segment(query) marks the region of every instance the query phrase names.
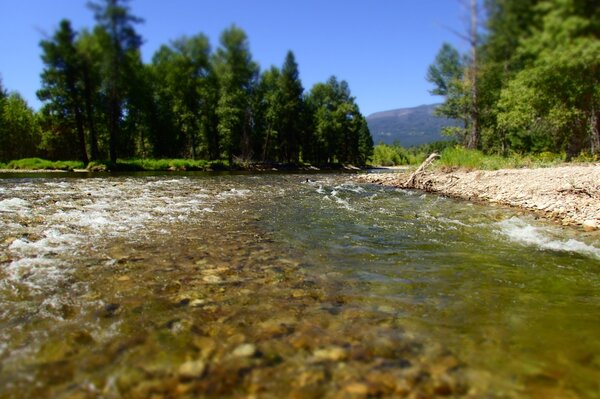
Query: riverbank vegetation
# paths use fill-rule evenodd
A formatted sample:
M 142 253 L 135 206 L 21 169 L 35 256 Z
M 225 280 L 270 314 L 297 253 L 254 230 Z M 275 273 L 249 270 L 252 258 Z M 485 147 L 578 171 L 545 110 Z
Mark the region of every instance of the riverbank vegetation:
M 0 163 L 0 169 L 21 170 L 65 170 L 65 171 L 84 168 L 84 164 L 79 161 L 53 161 L 37 158 L 25 158 L 23 159 L 15 160 L 5 163 Z
M 461 120 L 464 126 L 448 128 L 448 132 L 469 148 L 512 157 L 514 153 L 565 153 L 567 162 L 585 152 L 597 159 L 600 154 L 600 8 L 595 0 L 497 0 L 484 2 L 486 19 L 481 24 L 479 1 L 470 0 L 470 25 L 463 37 L 468 45 L 468 51 L 464 54 L 449 44 L 443 45 L 427 73 L 427 78 L 434 86 L 432 94 L 443 96 L 446 100 L 437 110 L 440 115 Z
M 34 112 L 17 93 L 9 93 L 0 85 L 0 163 L 23 158 L 40 157 L 52 160 L 77 159 L 86 165 L 90 162 L 115 165 L 122 159 L 186 159 L 194 168 L 196 162 L 241 165 L 257 163 L 365 164 L 372 153 L 373 142 L 365 119 L 352 96 L 348 83 L 333 76 L 323 83 L 317 83 L 307 93 L 303 88 L 294 54 L 289 50 L 281 66 L 262 71 L 252 57 L 247 36 L 239 27 L 231 26 L 222 33 L 218 47 L 214 51 L 204 33 L 178 38 L 159 48 L 148 65 L 142 61 L 140 50 L 142 39 L 135 28 L 142 21 L 131 13 L 127 0 L 103 0 L 89 5 L 97 23 L 94 27 L 76 32 L 68 20 L 62 20 L 53 35 L 41 41 L 41 56 L 44 66 L 41 76 L 42 85 L 37 94 L 43 105 L 39 112 Z
M 519 154 L 514 152 L 506 155 L 487 153 L 481 150 L 469 149 L 452 142 L 441 142 L 417 147 L 405 148 L 401 146 L 381 144 L 375 145 L 372 166 L 418 166 L 433 152 L 440 154 L 440 159 L 434 164 L 440 167 L 491 170 L 517 168 L 525 168 L 548 167 L 563 164 L 567 158 L 567 153 L 556 153 L 548 152 Z M 569 160 L 572 162 L 585 163 L 596 161 L 595 157 L 585 152 Z
M 436 148 L 441 157 L 437 164 L 442 166 L 484 169 L 548 166 L 567 161 L 597 161 L 600 157 L 600 11 L 595 1 L 579 0 L 496 0 L 483 2 L 483 13 L 479 1 L 471 0 L 469 25 L 465 34 L 458 33 L 467 42 L 468 50 L 464 53 L 447 43 L 442 46 L 427 72 L 426 78 L 433 84 L 432 94 L 442 96 L 445 102 L 435 110 L 438 115 L 462 121 L 462 126 L 450 126 L 443 130 L 457 141 L 445 148 Z M 374 150 L 373 164 L 387 166 L 420 164 L 433 150 L 426 147 L 406 149 L 398 146 L 377 145 Z M 482 24 L 481 13 L 487 16 Z

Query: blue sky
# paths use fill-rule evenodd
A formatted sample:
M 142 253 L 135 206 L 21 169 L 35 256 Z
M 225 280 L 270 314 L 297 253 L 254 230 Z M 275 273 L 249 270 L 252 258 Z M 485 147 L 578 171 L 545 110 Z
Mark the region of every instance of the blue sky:
M 145 40 L 141 54 L 147 63 L 159 46 L 183 35 L 192 35 L 202 32 L 208 36 L 214 49 L 218 46 L 219 33 L 233 24 L 245 30 L 248 35 L 253 58 L 263 70 L 273 65 L 281 66 L 288 48 L 294 52 L 299 66 L 301 80 L 306 90 L 333 75 L 348 82 L 363 114 L 368 115 L 374 112 L 439 102 L 440 98 L 428 94 L 431 85 L 425 81 L 426 70 L 444 41 L 450 42 L 461 48 L 462 44 L 450 29 L 463 30 L 464 9 L 457 0 L 203 0 L 133 0 L 130 4 L 133 13 L 146 21 L 136 29 Z M 41 106 L 35 95 L 40 86 L 41 63 L 39 42 L 46 35 L 51 36 L 62 18 L 70 19 L 75 29 L 90 28 L 94 25 L 93 17 L 84 0 L 0 0 L 0 75 L 4 87 L 10 91 L 17 91 L 35 108 Z

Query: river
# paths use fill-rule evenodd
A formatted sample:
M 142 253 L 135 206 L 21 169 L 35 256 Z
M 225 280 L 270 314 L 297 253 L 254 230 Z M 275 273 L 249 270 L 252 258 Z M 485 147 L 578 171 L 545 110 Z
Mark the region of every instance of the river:
M 58 397 L 63 398 L 233 397 L 295 398 L 389 397 L 600 398 L 600 236 L 564 229 L 510 209 L 479 205 L 422 193 L 357 183 L 351 174 L 146 174 L 94 176 L 70 174 L 1 175 L 0 185 L 0 398 Z

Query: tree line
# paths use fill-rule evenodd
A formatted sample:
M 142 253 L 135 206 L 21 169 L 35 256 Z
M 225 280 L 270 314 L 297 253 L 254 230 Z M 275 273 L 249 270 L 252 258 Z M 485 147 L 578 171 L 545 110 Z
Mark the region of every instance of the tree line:
M 444 96 L 445 100 L 437 112 L 441 115 L 461 120 L 465 123 L 461 128 L 449 128 L 447 133 L 455 135 L 468 147 L 496 153 L 507 154 L 511 152 L 564 152 L 568 159 L 585 152 L 596 156 L 600 155 L 600 9 L 596 0 L 485 0 L 482 4 L 476 0 L 470 0 L 470 26 L 463 36 L 469 45 L 468 54 L 462 54 L 450 44 L 443 44 L 427 73 L 427 80 L 434 84 L 433 94 Z M 482 9 L 486 17 L 482 24 L 480 16 Z
M 107 159 L 114 163 L 119 158 L 185 158 L 214 160 L 225 159 L 232 163 L 260 162 L 328 164 L 335 163 L 365 164 L 373 151 L 373 142 L 365 119 L 351 94 L 348 83 L 333 76 L 323 83 L 316 83 L 308 93 L 303 88 L 294 54 L 289 50 L 281 66 L 262 71 L 252 57 L 247 36 L 242 29 L 232 26 L 221 33 L 219 45 L 214 52 L 205 34 L 181 37 L 158 48 L 149 64 L 142 61 L 140 50 L 143 41 L 135 28 L 142 20 L 132 14 L 127 0 L 102 0 L 88 5 L 95 16 L 96 26 L 76 32 L 68 20 L 62 20 L 53 35 L 40 42 L 44 69 L 41 75 L 42 85 L 37 95 L 44 105 L 35 113 L 17 93 L 6 93 L 0 82 L 0 161 L 39 155 L 52 159 L 78 159 L 85 163 Z

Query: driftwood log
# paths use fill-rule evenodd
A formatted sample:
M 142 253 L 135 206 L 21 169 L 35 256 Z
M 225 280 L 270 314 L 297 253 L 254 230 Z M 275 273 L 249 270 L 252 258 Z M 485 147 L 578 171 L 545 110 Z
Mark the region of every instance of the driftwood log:
M 416 171 L 411 174 L 407 180 L 403 185 L 403 187 L 408 188 L 415 188 L 417 181 L 417 179 L 434 160 L 440 157 L 438 153 L 432 153 L 417 169 Z

